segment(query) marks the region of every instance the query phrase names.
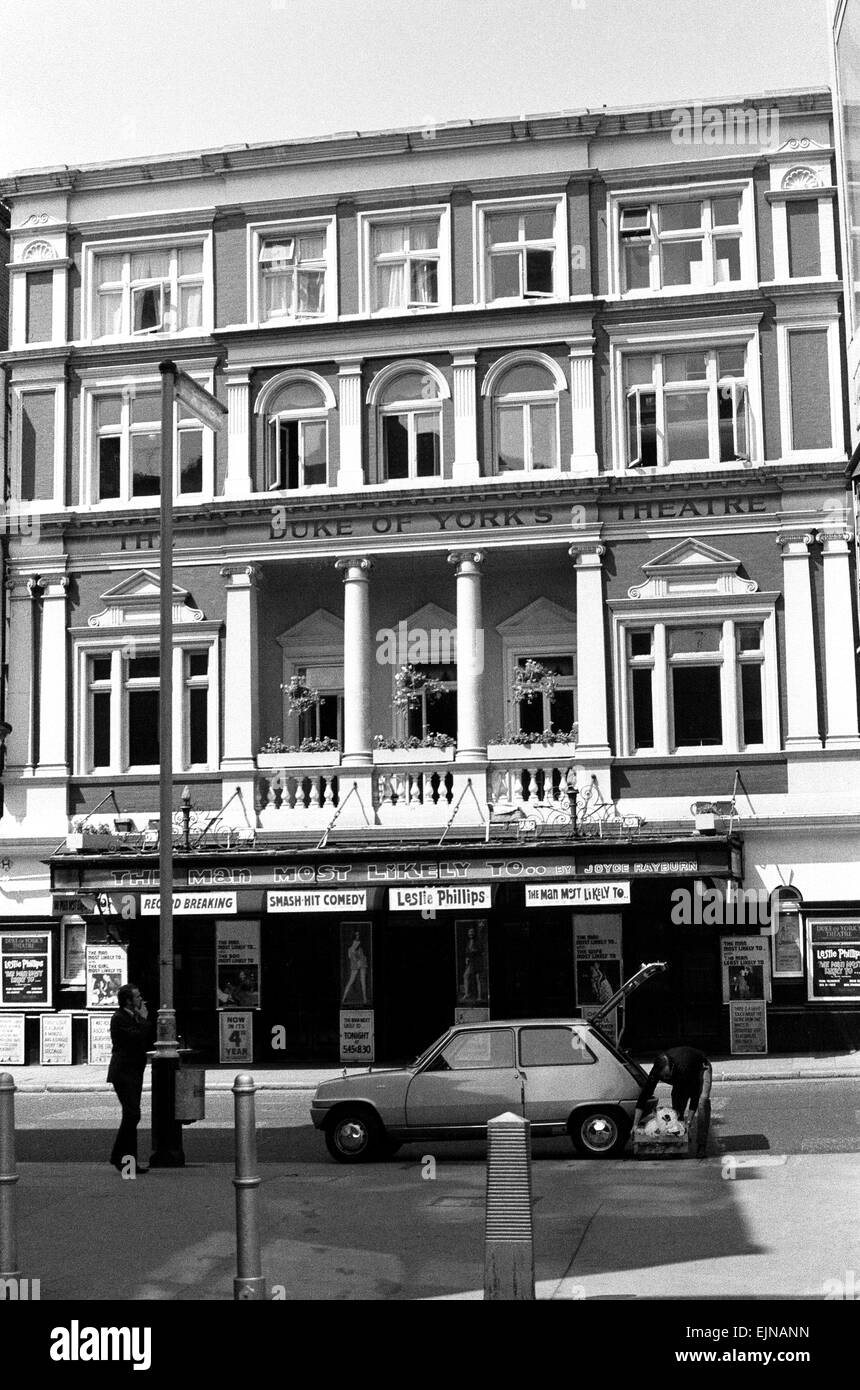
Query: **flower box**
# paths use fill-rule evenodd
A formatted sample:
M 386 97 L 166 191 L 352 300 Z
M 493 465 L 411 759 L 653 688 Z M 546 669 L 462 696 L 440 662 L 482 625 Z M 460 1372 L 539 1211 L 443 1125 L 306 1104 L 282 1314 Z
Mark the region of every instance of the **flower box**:
M 303 752 L 261 753 L 257 755 L 257 770 L 270 770 L 274 771 L 292 769 L 331 768 L 339 766 L 341 759 L 341 750 L 334 750 L 326 752 Z
M 492 761 L 519 761 L 528 760 L 542 764 L 547 763 L 570 763 L 576 759 L 576 747 L 575 743 L 546 745 L 538 743 L 530 745 L 515 743 L 489 743 L 487 749 L 488 759 Z
M 453 746 L 445 749 L 431 748 L 373 749 L 373 763 L 381 765 L 412 764 L 443 764 L 453 762 L 456 750 Z

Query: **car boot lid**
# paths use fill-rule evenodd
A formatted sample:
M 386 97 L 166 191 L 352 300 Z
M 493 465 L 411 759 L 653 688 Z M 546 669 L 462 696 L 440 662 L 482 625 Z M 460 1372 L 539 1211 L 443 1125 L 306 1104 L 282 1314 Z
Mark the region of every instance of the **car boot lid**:
M 642 984 L 653 976 L 668 969 L 667 962 L 653 962 L 642 965 L 638 971 L 625 982 L 621 986 L 600 1009 L 590 1017 L 589 1022 L 593 1024 L 597 1024 L 611 1013 L 631 994 Z

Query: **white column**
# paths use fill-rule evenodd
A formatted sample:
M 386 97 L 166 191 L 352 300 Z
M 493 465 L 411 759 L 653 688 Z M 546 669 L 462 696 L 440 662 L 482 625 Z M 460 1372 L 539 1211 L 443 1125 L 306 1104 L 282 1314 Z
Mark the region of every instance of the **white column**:
M 666 625 L 661 622 L 654 625 L 653 634 L 653 682 L 652 687 L 653 709 L 653 751 L 656 756 L 668 756 L 670 751 L 669 728 L 669 693 L 668 688 L 669 672 L 667 656 Z M 626 672 L 622 678 L 626 678 Z
M 247 496 L 253 491 L 250 467 L 250 372 L 246 369 L 228 368 L 226 374 L 228 416 L 227 421 L 227 468 L 224 486 L 225 497 Z
M 448 562 L 456 566 L 457 666 L 457 742 L 456 761 L 486 759 L 486 737 L 484 721 L 484 632 L 482 610 L 482 571 L 483 553 L 479 551 L 449 553 Z
M 569 347 L 571 387 L 572 435 L 571 472 L 594 474 L 599 469 L 596 449 L 594 403 L 594 370 L 593 341 L 587 345 L 571 343 Z
M 362 389 L 362 361 L 357 359 L 339 360 L 339 374 L 340 458 L 337 479 L 337 487 L 345 489 L 361 489 L 364 484 L 364 474 L 362 452 L 362 424 L 363 414 Z
M 816 750 L 822 747 L 819 731 L 816 679 L 816 656 L 814 638 L 812 598 L 808 546 L 814 538 L 811 532 L 794 531 L 780 534 L 777 538 L 783 561 L 783 584 L 785 615 L 785 672 L 787 703 L 786 749 Z
M 577 754 L 586 757 L 609 757 L 606 653 L 602 572 L 603 546 L 592 540 L 579 542 L 571 546 L 568 553 L 574 561 L 576 578 L 576 613 L 577 617 L 576 646 L 577 697 Z
M 853 534 L 843 527 L 818 531 L 823 553 L 825 662 L 827 725 L 825 748 L 856 748 L 860 743 L 858 732 L 857 682 L 849 546 Z
M 221 771 L 247 771 L 254 768 L 257 749 L 258 693 L 257 597 L 260 573 L 253 565 L 227 565 L 219 571 L 226 581 L 226 608 L 224 741 Z
M 41 576 L 43 595 L 40 652 L 39 696 L 39 771 L 48 775 L 63 776 L 68 774 L 66 726 L 67 722 L 67 593 L 69 580 L 66 575 L 48 574 Z
M 369 580 L 372 563 L 367 557 L 351 557 L 336 560 L 336 568 L 343 571 L 344 595 L 344 740 L 342 760 L 343 766 L 369 766 L 372 762 L 371 735 L 371 668 L 372 654 L 370 619 Z
M 6 742 L 6 772 L 31 772 L 34 764 L 35 695 L 34 686 L 34 602 L 41 594 L 41 580 L 22 576 L 7 581 L 7 590 L 9 594 L 9 627 L 8 634 L 9 654 L 15 653 L 8 662 L 8 678 L 6 708 L 6 719 L 12 728 Z
M 480 467 L 477 451 L 476 357 L 474 351 L 453 354 L 454 445 L 453 483 L 473 482 L 480 477 Z

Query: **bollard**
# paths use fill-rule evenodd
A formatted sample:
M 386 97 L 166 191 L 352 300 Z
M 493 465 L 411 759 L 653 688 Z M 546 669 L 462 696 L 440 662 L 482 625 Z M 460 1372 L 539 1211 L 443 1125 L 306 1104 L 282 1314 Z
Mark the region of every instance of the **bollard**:
M 18 1266 L 18 1259 L 14 1202 L 15 1194 L 14 1188 L 19 1176 L 16 1171 L 14 1098 L 16 1088 L 12 1075 L 4 1073 L 0 1075 L 0 1279 L 19 1279 L 22 1273 Z
M 484 1300 L 535 1300 L 530 1134 L 530 1122 L 512 1113 L 507 1113 L 489 1120 L 486 1198 Z
M 237 1276 L 234 1280 L 234 1300 L 266 1300 L 266 1283 L 262 1274 L 258 1212 L 258 1190 L 261 1180 L 257 1172 L 255 1109 L 254 1099 L 256 1088 L 251 1075 L 244 1073 L 236 1076 L 233 1087 L 235 1124 L 235 1176 L 233 1180 L 236 1198 Z

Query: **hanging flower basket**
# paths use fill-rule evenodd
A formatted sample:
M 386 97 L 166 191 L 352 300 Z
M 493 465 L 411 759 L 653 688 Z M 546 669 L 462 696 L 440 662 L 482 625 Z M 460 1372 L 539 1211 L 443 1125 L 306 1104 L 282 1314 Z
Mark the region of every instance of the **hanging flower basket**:
M 411 710 L 420 707 L 423 693 L 431 700 L 437 698 L 444 690 L 443 682 L 417 669 L 410 663 L 400 667 L 395 676 L 395 691 L 392 703 L 397 710 Z
M 511 689 L 511 693 L 515 703 L 528 703 L 545 694 L 551 700 L 555 695 L 558 676 L 541 662 L 529 659 L 522 666 L 518 666 L 516 671 Z
M 304 677 L 295 674 L 287 683 L 281 685 L 281 690 L 287 695 L 289 713 L 300 715 L 314 709 L 319 700 L 319 691 L 308 686 Z

